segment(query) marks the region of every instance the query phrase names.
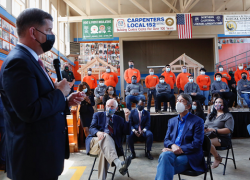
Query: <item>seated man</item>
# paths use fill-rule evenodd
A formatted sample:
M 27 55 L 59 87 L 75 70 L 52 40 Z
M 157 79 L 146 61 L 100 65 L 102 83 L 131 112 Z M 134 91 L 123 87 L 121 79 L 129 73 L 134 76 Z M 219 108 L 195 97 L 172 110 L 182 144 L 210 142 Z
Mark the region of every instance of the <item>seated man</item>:
M 100 103 L 102 103 L 105 92 L 107 87 L 104 83 L 104 79 L 100 79 L 99 81 L 99 85 L 95 88 L 94 93 L 95 97 L 94 98 L 95 102 L 94 111 L 97 112 L 97 105 Z
M 160 80 L 159 84 L 156 85 L 157 96 L 156 94 L 157 104 L 158 102 L 156 112 L 159 113 L 157 112 L 161 113 L 161 103 L 164 102 L 170 102 L 171 107 L 172 111 L 172 112 L 176 112 L 175 107 L 175 97 L 172 93 L 171 95 L 171 89 L 170 85 L 165 82 L 165 77 L 161 75 L 159 78 Z
M 247 79 L 248 74 L 246 72 L 242 72 L 241 74 L 242 80 L 241 78 L 238 82 L 237 88 L 238 86 L 238 92 L 241 97 L 244 98 L 244 99 L 246 102 L 249 108 L 250 111 L 250 99 L 249 101 L 250 95 L 250 81 L 248 80 Z
M 201 95 L 200 93 L 200 89 L 198 85 L 199 84 L 194 83 L 194 80 L 193 75 L 189 75 L 189 81 L 184 87 L 184 92 L 185 94 L 189 94 L 192 98 L 193 101 L 197 100 L 200 101 L 200 102 L 202 105 L 205 100 L 206 99 L 205 96 Z
M 95 155 L 99 155 L 98 176 L 98 180 L 105 180 L 106 178 L 109 165 L 116 167 L 122 175 L 126 175 L 127 169 L 131 162 L 131 156 L 127 157 L 125 161 L 120 161 L 118 157 L 123 155 L 122 142 L 122 135 L 129 135 L 131 130 L 131 126 L 129 121 L 129 117 L 130 111 L 126 109 L 125 112 L 125 116 L 126 122 L 121 117 L 114 114 L 118 107 L 117 101 L 113 99 L 109 99 L 106 104 L 106 112 L 98 112 L 94 114 L 89 130 L 90 134 L 86 139 L 86 150 L 87 154 Z
M 148 159 L 152 160 L 154 159 L 151 155 L 150 153 L 153 141 L 153 135 L 151 131 L 149 130 L 150 128 L 150 114 L 149 112 L 144 110 L 145 105 L 145 101 L 144 100 L 140 100 L 138 103 L 137 108 L 132 110 L 130 116 L 129 115 L 129 120 L 131 123 L 131 128 L 132 130 L 130 135 L 128 139 L 128 143 L 132 154 L 131 156 L 133 160 L 136 156 L 134 149 L 134 141 L 135 141 L 141 138 L 145 138 L 146 140 L 147 147 L 147 151 L 145 155 Z
M 211 86 L 211 92 L 212 94 L 217 93 L 221 96 L 220 97 L 225 99 L 228 100 L 228 107 L 231 108 L 232 108 L 233 102 L 234 104 L 235 94 L 231 92 L 229 92 L 229 88 L 227 84 L 221 80 L 222 78 L 222 74 L 218 73 L 215 74 L 216 81 L 213 82 Z
M 205 168 L 205 163 L 202 146 L 204 137 L 204 121 L 197 116 L 190 113 L 189 111 L 192 106 L 192 99 L 190 95 L 186 94 L 180 94 L 177 99 L 176 109 L 179 115 L 173 118 L 168 121 L 168 127 L 164 142 L 164 147 L 158 161 L 157 172 L 155 180 L 173 180 L 174 175 L 190 169 L 201 172 L 204 172 Z
M 129 110 L 131 110 L 131 103 L 133 102 L 137 102 L 141 99 L 145 100 L 145 96 L 143 94 L 143 88 L 141 84 L 139 83 L 137 83 L 137 78 L 134 74 L 131 79 L 132 84 L 127 84 L 126 91 L 126 105 Z

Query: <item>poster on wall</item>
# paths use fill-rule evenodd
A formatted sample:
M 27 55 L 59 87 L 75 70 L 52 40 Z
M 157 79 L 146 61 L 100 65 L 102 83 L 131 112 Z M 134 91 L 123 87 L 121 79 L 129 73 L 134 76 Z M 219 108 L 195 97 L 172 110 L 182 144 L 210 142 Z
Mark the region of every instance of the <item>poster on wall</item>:
M 3 48 L 2 49 L 6 51 L 9 51 L 9 43 L 5 41 L 3 41 Z
M 250 15 L 246 14 L 247 15 L 224 15 L 224 34 L 227 35 L 245 35 L 250 34 Z
M 175 31 L 176 29 L 176 17 L 174 16 L 170 16 L 166 17 L 151 17 L 131 18 L 115 18 L 114 21 L 114 32 L 138 32 L 157 31 Z
M 218 25 L 223 25 L 223 15 L 206 15 L 202 16 L 192 16 L 193 27 L 194 26 L 203 26 Z
M 109 18 L 107 19 L 86 19 L 82 20 L 82 27 L 83 39 L 102 39 L 107 38 L 105 39 L 113 38 L 113 19 Z
M 80 49 L 79 64 L 86 64 L 92 60 L 96 57 L 98 57 L 106 62 L 111 65 L 117 68 L 120 64 L 120 60 L 119 41 L 110 41 L 106 42 L 95 42 L 81 43 L 80 45 Z

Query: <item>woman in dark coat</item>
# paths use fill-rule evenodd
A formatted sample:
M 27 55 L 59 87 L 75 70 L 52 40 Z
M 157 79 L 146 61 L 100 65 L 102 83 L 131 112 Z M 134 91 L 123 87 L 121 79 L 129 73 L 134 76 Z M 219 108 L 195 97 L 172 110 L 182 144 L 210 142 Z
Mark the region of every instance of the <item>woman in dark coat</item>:
M 200 103 L 200 101 L 196 100 L 197 101 L 193 101 L 191 113 L 203 119 L 205 123 L 206 118 L 202 107 Z
M 88 84 L 86 82 L 82 82 L 78 87 L 78 91 L 82 91 L 85 92 L 86 96 L 86 98 L 81 102 L 80 111 L 79 109 L 80 115 L 80 117 L 84 132 L 86 138 L 89 134 L 89 129 L 92 119 L 94 112 L 93 106 L 95 105 L 94 97 L 93 93 L 90 88 Z

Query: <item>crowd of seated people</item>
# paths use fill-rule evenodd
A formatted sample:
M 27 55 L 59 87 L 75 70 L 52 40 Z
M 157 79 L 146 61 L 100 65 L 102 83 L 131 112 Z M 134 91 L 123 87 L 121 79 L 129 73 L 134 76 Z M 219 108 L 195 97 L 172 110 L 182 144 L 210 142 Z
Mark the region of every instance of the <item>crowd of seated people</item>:
M 155 75 L 153 69 L 149 69 L 149 74 L 144 81 L 147 88 L 147 102 L 140 80 L 140 71 L 134 68 L 134 62 L 129 60 L 129 69 L 126 70 L 124 76 L 127 83 L 125 92 L 126 96 L 125 100 L 127 108 L 123 110 L 123 115 L 116 113 L 121 107 L 114 85 L 118 84 L 116 78 L 109 78 L 110 68 L 109 66 L 104 77 L 99 80 L 99 85 L 94 89 L 84 83 L 80 84 L 79 88 L 87 93 L 86 100 L 81 104 L 82 113 L 88 106 L 90 113 L 96 112 L 86 130 L 85 135 L 88 135 L 86 145 L 88 154 L 97 154 L 102 158 L 99 160 L 98 173 L 99 179 L 105 179 L 107 174 L 107 170 L 110 165 L 118 168 L 121 174 L 125 175 L 133 158 L 137 158 L 134 146 L 135 141 L 143 139 L 146 143 L 145 155 L 150 161 L 155 158 L 151 155 L 153 140 L 153 135 L 150 129 L 150 113 L 152 97 L 155 99 L 155 112 L 160 113 L 165 112 L 169 102 L 172 112 L 179 114 L 168 121 L 168 128 L 164 142 L 164 146 L 158 160 L 157 173 L 155 179 L 165 180 L 172 179 L 174 175 L 190 169 L 195 171 L 204 172 L 206 168 L 202 147 L 204 135 L 208 136 L 211 141 L 211 154 L 215 157 L 211 168 L 217 168 L 222 161 L 221 157 L 216 150 L 216 146 L 228 146 L 231 141 L 231 136 L 234 126 L 234 119 L 228 109 L 232 107 L 237 95 L 233 92 L 233 88 L 237 88 L 238 94 L 245 99 L 250 109 L 249 91 L 250 93 L 250 84 L 248 74 L 245 70 L 241 72 L 241 65 L 234 76 L 231 71 L 228 73 L 224 71 L 222 66 L 219 66 L 218 71 L 214 76 L 214 81 L 212 84 L 210 78 L 206 73 L 206 68 L 200 68 L 200 74 L 194 82 L 194 76 L 188 73 L 186 65 L 182 67 L 182 72 L 176 78 L 174 73 L 172 73 L 170 65 L 166 65 L 164 73 L 160 76 Z M 122 136 L 127 136 L 131 155 L 126 157 L 124 161 L 118 160 L 118 156 L 125 155 L 120 145 Z M 97 106 L 101 102 L 104 106 L 104 112 L 97 112 Z M 177 99 L 174 94 L 174 85 L 176 82 L 179 92 Z M 136 103 L 136 108 L 132 110 L 132 103 Z M 210 91 L 212 95 L 211 101 L 208 100 Z M 204 110 L 207 110 L 207 118 L 205 115 Z M 81 121 L 86 124 L 81 116 Z M 94 91 L 95 99 L 92 97 Z M 110 157 L 108 153 L 114 154 Z M 105 83 L 108 79 L 109 83 Z

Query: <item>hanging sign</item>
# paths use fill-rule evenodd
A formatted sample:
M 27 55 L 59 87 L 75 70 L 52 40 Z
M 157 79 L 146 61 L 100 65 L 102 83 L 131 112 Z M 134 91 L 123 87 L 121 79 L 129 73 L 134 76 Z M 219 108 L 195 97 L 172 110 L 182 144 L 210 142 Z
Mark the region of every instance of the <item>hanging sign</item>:
M 130 18 L 115 18 L 114 21 L 114 32 L 137 32 L 156 31 L 175 31 L 176 29 L 176 17 L 174 16 L 170 16 L 166 17 L 150 17 Z
M 203 16 L 192 16 L 193 26 L 203 26 L 218 25 L 223 25 L 223 15 L 205 15 Z
M 227 35 L 249 35 L 250 33 L 250 15 L 246 14 L 244 15 L 224 15 L 224 34 Z
M 82 27 L 83 39 L 108 39 L 113 38 L 113 19 L 109 18 L 110 19 L 86 19 L 82 20 Z

